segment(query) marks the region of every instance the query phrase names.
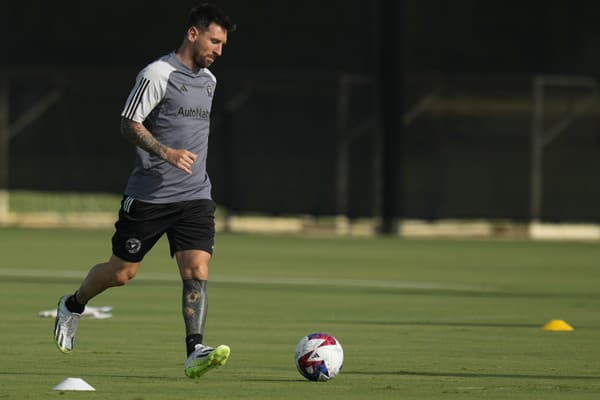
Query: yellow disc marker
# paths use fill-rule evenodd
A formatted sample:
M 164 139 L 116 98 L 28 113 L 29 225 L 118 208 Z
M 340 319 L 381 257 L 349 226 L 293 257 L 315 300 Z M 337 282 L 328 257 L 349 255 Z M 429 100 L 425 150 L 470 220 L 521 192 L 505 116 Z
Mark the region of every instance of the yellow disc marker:
M 550 331 L 574 331 L 574 328 L 566 322 L 562 320 L 551 320 L 542 327 L 543 330 Z

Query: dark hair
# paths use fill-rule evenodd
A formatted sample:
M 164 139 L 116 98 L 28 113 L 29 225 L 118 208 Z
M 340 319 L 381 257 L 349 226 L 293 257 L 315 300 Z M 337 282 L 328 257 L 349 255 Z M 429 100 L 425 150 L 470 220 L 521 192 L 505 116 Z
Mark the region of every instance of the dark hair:
M 193 26 L 205 31 L 206 31 L 211 23 L 214 23 L 220 26 L 229 32 L 232 32 L 236 30 L 236 26 L 226 14 L 221 9 L 214 5 L 209 3 L 202 3 L 194 7 L 190 11 L 186 28 L 188 29 Z

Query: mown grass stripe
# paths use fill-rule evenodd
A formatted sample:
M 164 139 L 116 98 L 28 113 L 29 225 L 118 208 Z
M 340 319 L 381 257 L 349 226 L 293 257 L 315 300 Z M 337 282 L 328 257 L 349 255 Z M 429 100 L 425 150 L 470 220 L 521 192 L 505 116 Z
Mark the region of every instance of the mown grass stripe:
M 453 284 L 438 282 L 385 280 L 366 280 L 318 278 L 247 276 L 236 275 L 232 276 L 218 275 L 212 275 L 210 280 L 214 282 L 227 283 L 241 283 L 275 285 L 327 286 L 367 288 L 406 289 L 471 291 L 486 292 L 493 288 L 473 285 Z M 0 276 L 11 277 L 18 277 L 63 278 L 67 279 L 84 278 L 87 271 L 61 270 L 38 270 L 32 269 L 22 270 L 1 268 Z M 163 273 L 147 273 L 141 272 L 135 277 L 136 281 L 164 281 L 173 282 L 181 280 L 176 273 L 171 274 Z

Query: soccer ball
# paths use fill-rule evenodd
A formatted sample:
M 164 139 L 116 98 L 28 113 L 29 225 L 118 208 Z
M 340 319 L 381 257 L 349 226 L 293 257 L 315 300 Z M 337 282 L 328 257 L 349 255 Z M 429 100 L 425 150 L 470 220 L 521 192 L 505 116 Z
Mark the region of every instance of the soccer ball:
M 297 345 L 295 353 L 295 364 L 299 372 L 307 379 L 313 381 L 326 381 L 334 378 L 342 370 L 344 357 L 342 346 L 336 338 L 331 335 L 317 332 L 318 333 L 312 333 L 302 338 Z

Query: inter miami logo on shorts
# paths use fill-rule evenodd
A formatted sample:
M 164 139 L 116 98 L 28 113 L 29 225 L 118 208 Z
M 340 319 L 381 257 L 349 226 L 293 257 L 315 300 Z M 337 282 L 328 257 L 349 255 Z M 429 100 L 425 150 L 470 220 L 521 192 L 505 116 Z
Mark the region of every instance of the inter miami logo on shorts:
M 141 248 L 141 243 L 139 239 L 135 238 L 131 238 L 126 241 L 125 246 L 127 251 L 131 254 L 135 254 L 139 252 Z

